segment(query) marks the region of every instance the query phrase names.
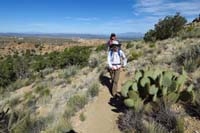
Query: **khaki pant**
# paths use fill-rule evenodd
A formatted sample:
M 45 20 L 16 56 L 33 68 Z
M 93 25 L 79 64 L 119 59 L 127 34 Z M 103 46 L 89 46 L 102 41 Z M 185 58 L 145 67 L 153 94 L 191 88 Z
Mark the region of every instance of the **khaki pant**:
M 120 74 L 120 69 L 116 70 L 112 70 L 110 71 L 112 82 L 112 95 L 115 96 L 113 95 L 117 94 L 118 87 L 118 83 Z

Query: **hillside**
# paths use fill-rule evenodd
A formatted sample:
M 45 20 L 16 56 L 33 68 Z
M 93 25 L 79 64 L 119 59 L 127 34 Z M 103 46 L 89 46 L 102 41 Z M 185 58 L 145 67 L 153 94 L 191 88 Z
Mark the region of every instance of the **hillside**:
M 149 131 L 166 131 L 165 125 L 149 115 L 145 113 L 143 117 L 126 117 L 127 110 L 132 110 L 124 105 L 124 96 L 112 98 L 109 91 L 109 73 L 107 73 L 105 67 L 107 66 L 106 59 L 107 52 L 105 49 L 104 40 L 76 40 L 76 44 L 68 45 L 69 44 L 58 45 L 42 44 L 41 51 L 28 43 L 13 44 L 12 42 L 5 45 L 1 50 L 1 63 L 3 63 L 0 73 L 5 75 L 4 79 L 10 76 L 16 76 L 16 79 L 6 81 L 1 79 L 1 88 L 0 103 L 1 111 L 0 128 L 1 132 L 13 132 L 18 133 L 25 132 L 29 133 L 50 132 L 71 132 L 73 131 L 82 133 L 103 132 L 115 133 L 124 131 L 128 125 L 135 131 L 142 130 L 133 122 L 139 120 L 142 128 L 143 125 Z M 184 88 L 193 83 L 194 93 L 199 93 L 200 67 L 199 69 L 200 49 L 200 38 L 188 38 L 176 37 L 165 40 L 147 43 L 142 40 L 131 41 L 123 42 L 122 49 L 125 53 L 128 59 L 128 66 L 121 71 L 120 89 L 121 91 L 126 81 L 134 79 L 136 70 L 158 69 L 162 69 L 166 71 L 172 71 L 181 76 L 182 65 L 186 70 L 189 80 L 184 84 Z M 179 100 L 173 103 L 169 109 L 174 115 L 172 119 L 178 119 L 180 115 L 183 119 L 183 123 L 184 132 L 188 133 L 200 131 L 199 108 L 199 96 L 195 95 L 192 102 L 185 103 Z M 37 52 L 29 54 L 20 54 L 19 50 L 36 49 Z M 117 121 L 124 118 L 133 121 L 121 124 Z M 14 55 L 10 60 L 6 55 Z M 159 119 L 162 120 L 169 116 L 166 115 Z M 9 51 L 16 51 L 11 54 Z M 18 55 L 14 54 L 18 51 Z M 187 107 L 190 107 L 189 111 Z M 127 118 L 133 118 L 133 120 Z

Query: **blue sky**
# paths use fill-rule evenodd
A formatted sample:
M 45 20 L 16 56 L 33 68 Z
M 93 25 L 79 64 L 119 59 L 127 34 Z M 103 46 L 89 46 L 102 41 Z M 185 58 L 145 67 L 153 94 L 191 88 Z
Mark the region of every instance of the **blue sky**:
M 181 12 L 181 15 L 185 16 L 189 21 L 198 16 L 200 12 L 200 0 L 0 0 L 0 32 L 31 32 L 54 33 L 81 33 L 104 34 L 108 34 L 112 32 L 120 33 L 127 32 L 140 32 L 144 33 L 154 26 L 154 24 L 158 22 L 159 19 L 164 17 L 167 15 L 173 15 L 177 12 Z

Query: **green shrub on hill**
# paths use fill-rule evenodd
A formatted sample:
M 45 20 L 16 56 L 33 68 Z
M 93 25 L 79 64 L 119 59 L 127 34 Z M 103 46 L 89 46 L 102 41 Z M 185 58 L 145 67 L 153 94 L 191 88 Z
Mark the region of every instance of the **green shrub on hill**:
M 145 32 L 144 39 L 146 42 L 152 41 L 151 42 L 157 41 L 156 40 L 156 31 L 151 29 L 152 30 L 149 30 L 146 34 Z
M 130 55 L 128 58 L 128 62 L 132 61 L 137 59 L 143 55 L 143 52 L 141 51 L 132 51 L 131 50 Z
M 186 20 L 183 16 L 180 16 L 180 13 L 175 14 L 177 15 L 171 16 L 166 16 L 163 20 L 161 19 L 156 25 L 155 23 L 155 28 L 152 30 L 150 30 L 145 34 L 144 39 L 146 42 L 150 41 L 163 40 L 168 38 L 177 36 L 178 33 L 181 29 L 182 31 L 183 26 L 185 25 L 187 21 Z
M 53 52 L 48 54 L 42 55 L 30 54 L 30 52 L 27 52 L 21 56 L 16 55 L 10 56 L 9 56 L 3 60 L 0 61 L 0 87 L 5 87 L 14 82 L 18 79 L 23 79 L 31 77 L 35 77 L 32 75 L 36 72 L 40 73 L 40 77 L 42 77 L 46 74 L 43 74 L 42 70 L 45 70 L 46 68 L 51 69 L 61 69 L 68 66 L 77 65 L 83 67 L 88 65 L 89 58 L 91 53 L 91 47 L 81 46 L 74 46 L 76 47 L 67 48 L 62 52 Z
M 180 31 L 179 35 L 182 39 L 191 38 L 200 38 L 200 27 L 196 27 L 192 25 L 190 26 L 185 28 L 181 31 Z
M 98 45 L 96 48 L 96 49 L 97 52 L 102 51 L 107 49 L 105 48 L 107 48 L 105 44 L 100 44 L 102 45 Z
M 193 45 L 189 47 L 186 49 L 182 50 L 178 56 L 176 57 L 176 61 L 179 66 L 184 66 L 184 68 L 185 68 L 187 72 L 192 72 L 198 68 L 199 68 L 200 64 L 200 45 L 198 44 L 194 45 Z

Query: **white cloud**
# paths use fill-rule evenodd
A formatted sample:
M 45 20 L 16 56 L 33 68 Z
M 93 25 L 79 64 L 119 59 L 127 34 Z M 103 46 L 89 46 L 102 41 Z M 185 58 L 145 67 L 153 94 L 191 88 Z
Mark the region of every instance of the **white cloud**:
M 200 1 L 198 0 L 174 0 L 136 0 L 136 2 L 133 6 L 133 13 L 138 19 L 126 20 L 127 23 L 131 24 L 136 26 L 135 28 L 138 30 L 140 30 L 138 27 L 140 27 L 141 28 L 141 31 L 145 32 L 146 31 L 153 27 L 158 21 L 166 16 L 171 15 L 175 15 L 176 12 L 179 12 L 184 16 L 190 21 L 199 15 L 200 11 Z M 138 25 L 138 26 L 134 24 L 137 23 Z
M 138 0 L 136 4 L 134 6 L 133 4 L 134 14 L 138 15 L 142 14 L 144 15 L 148 15 L 153 16 L 151 15 L 160 16 L 164 17 L 163 16 L 175 14 L 176 12 L 180 12 L 182 15 L 189 16 L 191 15 L 196 16 L 200 13 L 200 1 L 198 0 L 189 0 L 181 1 L 163 0 Z

